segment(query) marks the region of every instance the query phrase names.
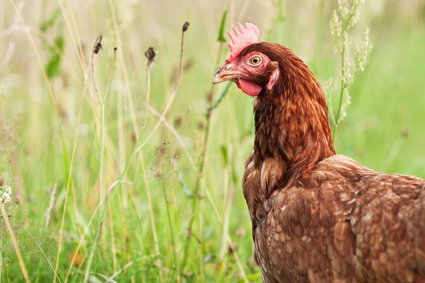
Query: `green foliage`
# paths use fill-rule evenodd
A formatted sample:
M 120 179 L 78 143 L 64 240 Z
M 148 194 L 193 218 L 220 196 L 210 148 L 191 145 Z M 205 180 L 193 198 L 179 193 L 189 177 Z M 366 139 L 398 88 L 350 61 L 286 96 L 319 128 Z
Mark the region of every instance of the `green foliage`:
M 226 42 L 226 39 L 224 35 L 225 33 L 226 22 L 227 16 L 227 10 L 225 10 L 222 15 L 219 28 L 217 40 L 219 42 Z
M 48 58 L 47 62 L 45 66 L 45 71 L 48 78 L 51 79 L 60 75 L 60 70 L 62 58 L 64 52 L 65 44 L 65 40 L 64 36 L 62 32 L 55 32 L 57 33 L 53 41 L 53 44 L 49 45 L 47 49 L 48 53 Z M 44 37 L 50 30 L 54 30 L 59 23 L 61 18 L 61 14 L 59 9 L 56 9 L 48 19 L 43 22 L 40 26 L 40 30 Z
M 227 82 L 225 87 L 222 92 L 221 92 L 219 96 L 212 104 L 212 105 L 207 108 L 207 117 L 209 116 L 214 109 L 216 109 L 225 97 L 227 94 L 231 85 L 232 85 L 232 82 Z
M 46 65 L 45 70 L 47 75 L 49 79 L 56 77 L 60 75 L 60 71 L 61 63 L 65 45 L 65 41 L 63 36 L 64 35 L 61 34 L 57 35 L 54 41 L 54 45 L 49 47 L 50 58 L 49 59 Z
M 335 42 L 342 46 L 342 37 L 329 34 L 329 23 L 338 2 L 316 6 L 317 1 L 308 2 L 309 9 L 300 9 L 303 4 L 287 1 L 259 1 L 237 7 L 226 1 L 193 1 L 188 5 L 177 5 L 172 9 L 162 9 L 162 1 L 27 1 L 21 12 L 27 33 L 21 31 L 21 23 L 15 10 L 8 8 L 0 26 L 4 40 L 0 40 L 0 49 L 6 53 L 0 67 L 0 194 L 7 193 L 11 200 L 5 206 L 32 282 L 83 282 L 85 277 L 88 282 L 261 282 L 259 270 L 254 261 L 250 219 L 241 188 L 245 161 L 252 149 L 254 130 L 252 99 L 231 84 L 211 86 L 212 76 L 228 53 L 224 43 L 229 23 L 254 22 L 263 31 L 265 22 L 270 23 L 272 42 L 277 39 L 302 57 L 322 83 L 332 75 L 338 83 L 333 94 L 336 102 L 339 98 L 341 77 L 341 53 L 331 53 Z M 350 55 L 352 65 L 359 70 L 347 88 L 352 96 L 350 110 L 338 129 L 337 150 L 376 170 L 409 174 L 425 177 L 425 159 L 423 152 L 424 88 L 423 71 L 425 60 L 421 47 L 425 44 L 424 22 L 411 11 L 404 18 L 400 1 L 392 1 L 378 9 L 364 5 L 360 22 L 349 29 Z M 0 282 L 23 282 L 24 278 L 3 219 L 0 217 Z M 365 67 L 362 46 L 365 26 L 370 26 L 370 36 L 374 49 Z M 178 75 L 180 50 L 181 26 L 188 19 L 191 25 L 185 36 L 181 76 Z M 144 51 L 152 45 L 158 53 L 154 63 L 147 69 Z M 103 35 L 101 55 L 92 56 L 92 47 L 99 33 Z M 285 11 L 285 23 L 274 13 L 266 14 L 266 3 Z

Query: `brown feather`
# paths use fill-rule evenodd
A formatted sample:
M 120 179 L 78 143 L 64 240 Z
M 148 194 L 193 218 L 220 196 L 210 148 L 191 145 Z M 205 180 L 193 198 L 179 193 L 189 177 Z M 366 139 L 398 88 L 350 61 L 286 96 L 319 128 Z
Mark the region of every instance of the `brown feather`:
M 260 51 L 272 59 L 269 68 L 263 75 L 253 77 L 252 81 L 260 85 L 265 85 L 272 70 L 278 67 L 281 75 L 275 86 L 270 90 L 265 88 L 256 99 L 254 107 L 256 132 L 253 151 L 247 161 L 243 182 L 244 193 L 252 220 L 256 262 L 260 265 L 264 282 L 425 282 L 425 180 L 403 175 L 378 173 L 359 164 L 350 158 L 335 154 L 329 123 L 327 106 L 324 95 L 317 80 L 305 64 L 289 49 L 277 44 L 261 42 L 252 45 L 243 50 L 240 56 L 253 51 Z

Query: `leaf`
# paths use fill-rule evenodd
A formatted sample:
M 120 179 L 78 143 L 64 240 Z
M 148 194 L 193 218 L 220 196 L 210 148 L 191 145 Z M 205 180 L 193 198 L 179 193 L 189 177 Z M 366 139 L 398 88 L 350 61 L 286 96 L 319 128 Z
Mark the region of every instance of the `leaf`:
M 49 60 L 45 68 L 47 75 L 48 78 L 50 79 L 55 77 L 59 75 L 60 74 L 60 70 L 61 56 L 57 55 L 53 55 Z
M 255 273 L 251 274 L 247 276 L 246 277 L 246 278 L 238 280 L 238 282 L 245 282 L 246 280 L 251 281 L 255 281 L 261 278 L 261 277 L 260 273 Z
M 227 147 L 225 145 L 221 145 L 220 148 L 220 150 L 222 154 L 223 159 L 225 164 L 227 164 L 228 160 L 228 154 Z
M 55 39 L 55 46 L 58 50 L 62 52 L 63 50 L 64 52 L 64 38 L 62 34 L 59 34 Z
M 70 262 L 73 266 L 78 267 L 82 265 L 83 264 L 85 260 L 85 256 L 81 253 L 74 250 L 68 256 L 68 258 Z
M 60 34 L 55 37 L 54 46 L 49 47 L 50 57 L 48 62 L 46 65 L 45 70 L 48 78 L 50 79 L 55 77 L 59 75 L 60 73 L 60 67 L 62 59 L 64 49 L 65 45 L 65 41 L 63 36 L 64 35 Z
M 226 40 L 224 36 L 224 27 L 226 22 L 227 16 L 227 10 L 225 10 L 223 14 L 220 22 L 220 26 L 217 39 L 218 42 L 226 42 Z
M 232 165 L 232 178 L 233 184 L 238 184 L 240 182 L 241 178 L 237 173 L 237 171 L 234 167 L 234 165 Z
M 41 24 L 40 29 L 43 32 L 45 32 L 51 27 L 55 24 L 60 15 L 60 10 L 58 9 L 57 8 L 50 18 L 45 21 Z

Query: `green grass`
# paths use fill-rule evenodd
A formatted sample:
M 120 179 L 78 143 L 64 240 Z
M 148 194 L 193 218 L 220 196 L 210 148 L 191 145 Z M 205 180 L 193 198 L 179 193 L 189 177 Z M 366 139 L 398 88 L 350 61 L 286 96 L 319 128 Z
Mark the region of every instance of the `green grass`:
M 336 3 L 303 1 L 296 5 L 284 2 L 283 13 L 274 13 L 270 5 L 252 1 L 185 1 L 177 5 L 172 1 L 145 1 L 132 5 L 130 1 L 31 1 L 20 10 L 15 0 L 7 0 L 0 12 L 0 126 L 0 177 L 13 191 L 13 201 L 5 206 L 31 282 L 75 282 L 113 279 L 119 282 L 215 282 L 260 281 L 259 271 L 253 260 L 251 226 L 241 187 L 245 159 L 252 149 L 253 125 L 252 100 L 232 85 L 224 99 L 206 120 L 207 109 L 220 94 L 226 86 L 211 87 L 212 76 L 227 54 L 227 48 L 216 41 L 223 12 L 229 9 L 225 31 L 231 21 L 252 21 L 261 27 L 270 26 L 270 32 L 261 38 L 284 43 L 304 59 L 322 83 L 336 74 L 338 58 L 332 51 L 334 40 L 329 31 L 330 14 Z M 403 8 L 388 3 L 379 10 L 365 4 L 360 26 L 370 26 L 373 49 L 365 72 L 359 74 L 350 88 L 352 103 L 347 110 L 348 115 L 338 128 L 337 150 L 378 171 L 406 173 L 425 178 L 424 126 L 425 82 L 423 78 L 425 33 L 423 15 L 418 7 Z M 25 281 L 3 216 L 0 220 L 0 282 Z M 186 20 L 192 23 L 185 35 L 182 80 L 178 79 L 181 27 Z M 148 70 L 144 53 L 150 45 L 159 51 L 156 63 Z M 93 57 L 93 79 L 91 49 L 99 34 L 103 35 L 103 50 Z M 157 114 L 165 111 L 167 103 L 171 105 L 162 122 Z M 150 76 L 149 100 L 147 100 L 147 71 Z

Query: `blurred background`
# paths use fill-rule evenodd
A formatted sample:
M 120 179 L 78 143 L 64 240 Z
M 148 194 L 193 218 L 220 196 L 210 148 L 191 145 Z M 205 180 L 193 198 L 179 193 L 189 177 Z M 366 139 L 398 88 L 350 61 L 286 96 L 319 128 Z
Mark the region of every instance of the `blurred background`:
M 327 91 L 328 99 L 337 100 L 328 83 L 339 76 L 341 56 L 334 51 L 339 39 L 331 34 L 332 13 L 343 1 L 307 0 L 295 1 L 273 0 L 242 1 L 170 0 L 114 0 L 102 1 L 38 0 L 32 1 L 0 0 L 0 187 L 10 186 L 12 202 L 4 204 L 5 212 L 0 220 L 0 281 L 71 282 L 233 282 L 260 281 L 260 275 L 253 259 L 251 225 L 241 187 L 245 161 L 252 148 L 254 130 L 252 99 L 233 86 L 211 86 L 212 76 L 228 54 L 226 44 L 219 41 L 221 21 L 225 32 L 236 22 L 251 22 L 259 26 L 261 40 L 277 42 L 289 47 L 305 61 Z M 361 5 L 359 19 L 349 32 L 349 43 L 352 50 L 361 44 L 365 29 L 369 28 L 372 48 L 364 71 L 356 73 L 349 90 L 352 99 L 335 137 L 337 150 L 378 171 L 403 173 L 425 178 L 425 76 L 425 0 L 373 0 Z M 151 46 L 157 52 L 154 62 L 148 62 L 144 52 Z M 182 44 L 182 27 L 185 20 L 190 23 Z M 93 52 L 100 34 L 102 48 Z M 12 229 L 8 231 L 6 217 Z

